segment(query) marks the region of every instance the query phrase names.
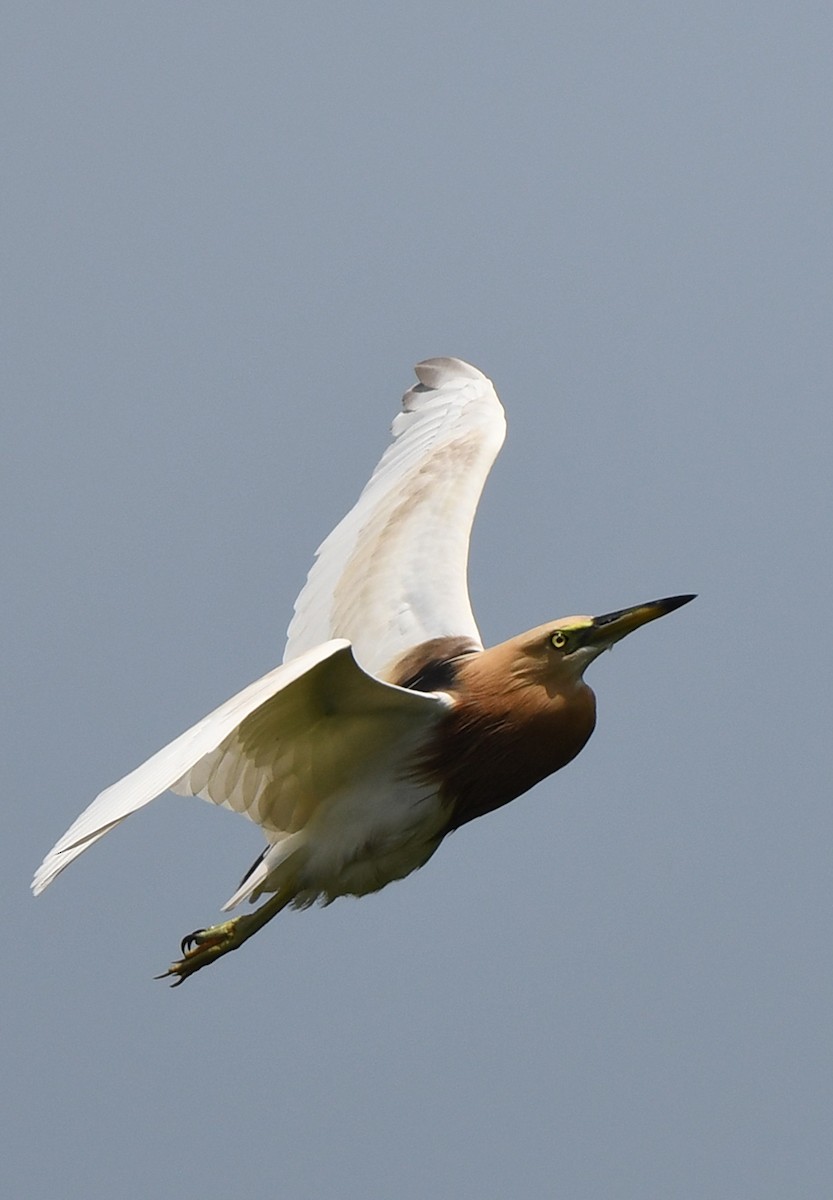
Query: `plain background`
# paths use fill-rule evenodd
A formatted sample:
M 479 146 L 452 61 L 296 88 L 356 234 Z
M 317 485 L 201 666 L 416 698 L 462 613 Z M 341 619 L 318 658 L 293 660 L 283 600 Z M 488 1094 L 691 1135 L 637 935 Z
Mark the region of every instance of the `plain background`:
M 110 1197 L 533 1200 L 784 1200 L 831 1194 L 831 711 L 831 11 L 829 3 L 349 3 L 150 3 L 11 4 L 3 17 L 4 332 L 2 425 L 3 931 L 2 1194 L 40 1200 Z M 380 453 L 415 361 L 444 353 L 468 358 L 495 379 L 511 429 L 481 505 L 472 548 L 471 593 L 487 643 L 561 614 L 604 611 L 663 595 L 697 590 L 696 603 L 636 635 L 592 667 L 600 727 L 581 759 L 523 799 L 452 837 L 423 872 L 373 898 L 281 918 L 245 948 L 174 992 L 153 981 L 189 929 L 209 923 L 261 846 L 257 829 L 195 800 L 161 799 L 95 848 L 35 903 L 26 890 L 39 859 L 94 794 L 280 659 L 286 625 L 315 546 L 353 501 Z

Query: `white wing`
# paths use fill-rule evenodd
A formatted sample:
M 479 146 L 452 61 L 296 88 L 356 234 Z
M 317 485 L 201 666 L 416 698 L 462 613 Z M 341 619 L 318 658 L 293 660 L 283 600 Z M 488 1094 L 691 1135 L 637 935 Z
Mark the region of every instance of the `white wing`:
M 471 526 L 482 488 L 505 435 L 504 411 L 489 379 L 473 366 L 451 357 L 423 361 L 415 369 L 420 382 L 403 396 L 404 412 L 393 421 L 394 438 L 355 505 L 318 549 L 316 561 L 296 602 L 283 661 L 289 661 L 329 638 L 348 638 L 362 667 L 377 675 L 414 645 L 439 636 L 465 636 L 482 645 L 468 597 L 466 574 Z
M 375 760 L 397 753 L 403 737 L 420 738 L 447 707 L 447 698 L 393 687 L 366 675 L 355 661 L 349 644 L 342 640 L 325 643 L 290 663 L 279 667 L 247 687 L 116 784 L 101 793 L 46 856 L 33 881 L 33 891 L 38 895 L 70 862 L 121 821 L 171 787 L 182 794 L 196 795 L 244 814 L 263 827 L 271 842 L 298 831 L 343 782 L 373 771 Z

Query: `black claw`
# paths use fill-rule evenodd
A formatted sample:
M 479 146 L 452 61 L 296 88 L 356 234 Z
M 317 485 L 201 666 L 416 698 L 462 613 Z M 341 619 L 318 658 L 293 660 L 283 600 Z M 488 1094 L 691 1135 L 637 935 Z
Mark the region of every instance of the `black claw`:
M 200 935 L 204 933 L 206 929 L 199 929 L 187 935 L 181 940 L 181 951 L 184 957 L 195 945 L 199 945 Z
M 179 973 L 178 964 L 173 964 L 170 968 L 161 974 L 154 977 L 155 980 L 159 980 L 170 979 L 171 976 L 176 976 L 175 980 L 169 985 L 172 987 L 177 987 L 188 977 L 188 973 Z

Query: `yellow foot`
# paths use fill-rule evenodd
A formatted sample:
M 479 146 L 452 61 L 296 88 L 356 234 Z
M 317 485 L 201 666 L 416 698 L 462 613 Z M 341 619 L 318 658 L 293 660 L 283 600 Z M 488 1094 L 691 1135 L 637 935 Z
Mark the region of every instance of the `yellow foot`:
M 186 936 L 181 943 L 183 958 L 171 964 L 167 971 L 155 978 L 161 979 L 177 975 L 172 987 L 178 986 L 188 977 L 228 952 L 237 948 L 246 938 L 237 932 L 240 917 L 206 929 L 198 930 Z

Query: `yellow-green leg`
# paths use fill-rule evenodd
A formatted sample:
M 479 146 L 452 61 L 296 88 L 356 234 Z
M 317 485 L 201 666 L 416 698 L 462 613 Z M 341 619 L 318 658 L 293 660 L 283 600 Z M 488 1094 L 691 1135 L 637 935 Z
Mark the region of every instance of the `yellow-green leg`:
M 258 909 L 214 926 L 193 932 L 185 937 L 181 943 L 182 959 L 172 964 L 158 979 L 177 976 L 171 987 L 177 987 L 188 977 L 227 953 L 238 948 L 284 908 L 289 900 L 285 893 L 277 893 Z

